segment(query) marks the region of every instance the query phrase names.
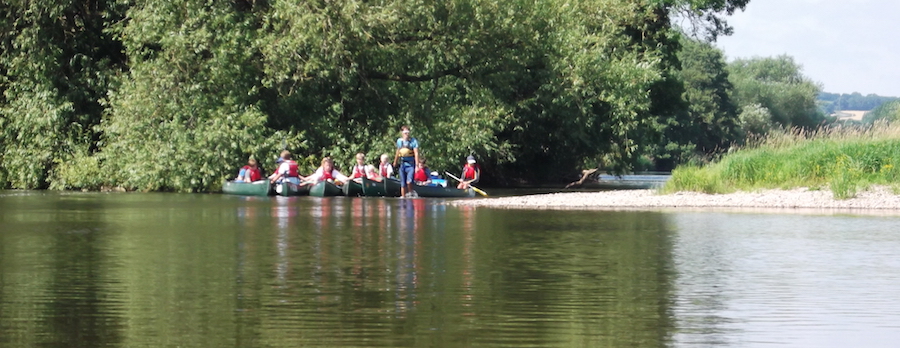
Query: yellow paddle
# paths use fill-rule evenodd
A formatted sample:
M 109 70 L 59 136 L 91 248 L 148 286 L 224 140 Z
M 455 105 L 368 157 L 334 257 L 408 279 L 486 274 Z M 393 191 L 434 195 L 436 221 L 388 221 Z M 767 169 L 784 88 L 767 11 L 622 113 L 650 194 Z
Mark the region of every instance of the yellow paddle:
M 472 188 L 475 192 L 480 194 L 485 197 L 488 197 L 488 194 L 484 191 L 470 184 L 469 183 L 469 187 Z M 452 174 L 448 172 L 445 172 L 445 174 L 454 179 L 460 182 L 462 182 L 462 180 Z

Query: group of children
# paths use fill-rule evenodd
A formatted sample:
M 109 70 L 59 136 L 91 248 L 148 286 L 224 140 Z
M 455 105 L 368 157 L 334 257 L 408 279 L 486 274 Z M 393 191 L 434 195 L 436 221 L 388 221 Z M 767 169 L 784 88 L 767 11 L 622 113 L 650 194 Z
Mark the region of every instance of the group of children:
M 402 196 L 409 196 L 414 189 L 412 183 L 419 185 L 437 185 L 446 186 L 446 181 L 435 172 L 431 172 L 427 167 L 425 158 L 420 156 L 418 141 L 410 136 L 410 128 L 404 125 L 401 129 L 401 135 L 396 144 L 397 150 L 392 164 L 387 154 L 380 155 L 380 163 L 377 169 L 373 166 L 366 164 L 365 153 L 356 153 L 356 164 L 353 166 L 349 177 L 335 169 L 333 160 L 329 157 L 323 159 L 319 168 L 312 174 L 308 176 L 299 175 L 299 165 L 293 160 L 290 151 L 284 150 L 276 161 L 278 168 L 268 178 L 271 182 L 276 183 L 287 181 L 299 184 L 304 182 L 313 183 L 325 180 L 342 183 L 352 180 L 361 181 L 362 176 L 377 182 L 393 177 L 395 165 L 398 169 Z M 479 180 L 481 173 L 480 167 L 476 163 L 474 156 L 468 156 L 466 165 L 464 167 L 458 189 L 466 189 Z M 246 166 L 240 169 L 236 182 L 253 182 L 263 179 L 263 173 L 256 160 L 251 158 Z

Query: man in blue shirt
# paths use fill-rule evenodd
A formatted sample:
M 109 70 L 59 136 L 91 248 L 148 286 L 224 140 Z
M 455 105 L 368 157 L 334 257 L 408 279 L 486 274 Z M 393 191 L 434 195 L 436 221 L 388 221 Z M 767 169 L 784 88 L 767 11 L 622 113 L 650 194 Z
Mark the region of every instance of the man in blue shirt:
M 410 136 L 410 128 L 405 125 L 401 127 L 401 137 L 397 140 L 396 145 L 397 149 L 393 163 L 396 167 L 398 164 L 398 160 L 400 161 L 398 170 L 400 178 L 401 190 L 401 197 L 405 197 L 414 191 L 412 182 L 414 176 L 415 166 L 418 161 L 419 155 L 419 146 L 417 140 Z

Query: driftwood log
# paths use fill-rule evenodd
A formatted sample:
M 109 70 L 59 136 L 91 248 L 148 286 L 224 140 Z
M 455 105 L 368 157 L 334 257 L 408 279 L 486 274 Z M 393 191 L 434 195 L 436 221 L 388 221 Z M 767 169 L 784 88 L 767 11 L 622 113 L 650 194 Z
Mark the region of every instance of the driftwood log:
M 582 187 L 585 183 L 596 182 L 598 181 L 598 178 L 601 173 L 599 168 L 594 168 L 587 170 L 582 170 L 582 177 L 577 181 L 572 182 L 566 185 L 565 188 L 578 188 Z

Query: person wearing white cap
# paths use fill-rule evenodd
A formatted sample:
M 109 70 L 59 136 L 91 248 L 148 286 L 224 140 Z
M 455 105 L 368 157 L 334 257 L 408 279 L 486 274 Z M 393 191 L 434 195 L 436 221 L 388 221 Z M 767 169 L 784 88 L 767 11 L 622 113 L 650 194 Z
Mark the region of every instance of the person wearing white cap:
M 399 159 L 400 165 L 398 169 L 400 179 L 401 191 L 401 197 L 406 197 L 408 193 L 414 192 L 412 185 L 416 163 L 419 163 L 419 145 L 416 139 L 410 136 L 410 128 L 405 125 L 400 128 L 402 136 L 397 140 L 396 145 L 397 149 L 393 163 L 397 167 Z
M 467 157 L 467 162 L 462 171 L 462 179 L 456 188 L 463 189 L 468 189 L 470 185 L 476 183 L 480 180 L 481 172 L 480 166 L 476 162 L 475 157 L 471 155 Z

